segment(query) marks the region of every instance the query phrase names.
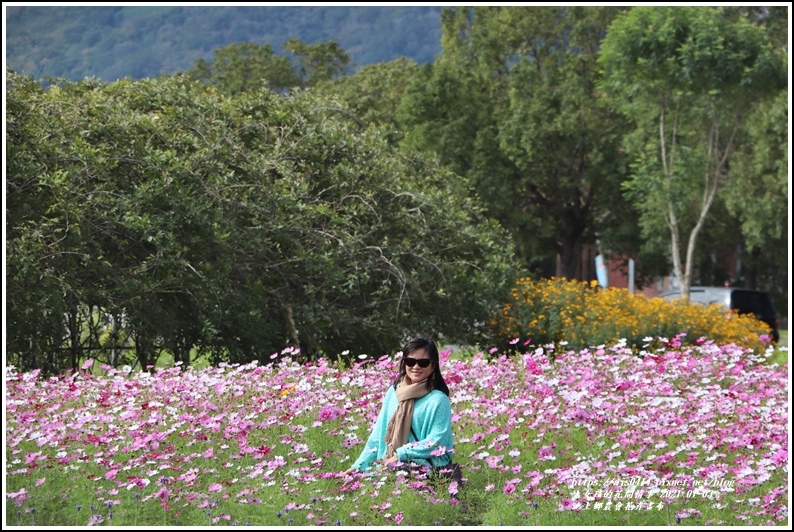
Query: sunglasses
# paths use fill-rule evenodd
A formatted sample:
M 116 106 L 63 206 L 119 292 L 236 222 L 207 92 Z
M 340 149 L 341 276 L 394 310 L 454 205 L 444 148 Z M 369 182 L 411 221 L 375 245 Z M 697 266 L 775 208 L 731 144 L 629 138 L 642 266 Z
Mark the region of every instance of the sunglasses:
M 431 359 L 417 359 L 406 357 L 404 359 L 406 366 L 410 368 L 417 364 L 418 364 L 420 368 L 428 368 L 431 363 Z

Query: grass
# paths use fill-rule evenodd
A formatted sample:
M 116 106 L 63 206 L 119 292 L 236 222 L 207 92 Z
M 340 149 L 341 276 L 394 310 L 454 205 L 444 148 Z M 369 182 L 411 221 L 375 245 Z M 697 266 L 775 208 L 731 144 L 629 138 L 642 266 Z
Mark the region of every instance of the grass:
M 782 365 L 788 365 L 790 356 L 789 353 L 789 347 L 788 330 L 780 330 L 780 338 L 778 343 L 774 350 L 773 354 L 767 359 L 769 363 L 776 363 Z
M 788 334 L 788 330 L 780 330 L 780 337 L 779 346 L 784 346 L 787 348 L 790 348 Z
M 151 373 L 121 373 L 105 366 L 45 380 L 30 374 L 6 376 L 6 524 L 25 526 L 168 526 L 253 525 L 434 526 L 633 526 L 778 524 L 788 501 L 784 448 L 788 415 L 787 388 L 767 385 L 788 377 L 778 369 L 735 349 L 705 345 L 697 351 L 658 350 L 642 359 L 615 346 L 561 356 L 552 364 L 545 349 L 528 345 L 527 354 L 510 357 L 474 353 L 445 355 L 443 370 L 452 390 L 456 461 L 462 465 L 467 483 L 458 489 L 446 479 L 408 478 L 388 472 L 342 475 L 361 451 L 387 382 L 393 378 L 395 362 L 387 356 L 346 367 L 330 362 L 300 365 L 283 356 L 267 364 L 197 369 L 163 368 Z M 626 499 L 632 479 L 647 480 L 638 499 Z M 706 479 L 720 481 L 705 495 L 689 494 Z M 345 413 L 326 420 L 317 414 L 325 407 L 337 407 Z M 664 481 L 690 485 L 687 489 L 662 491 Z

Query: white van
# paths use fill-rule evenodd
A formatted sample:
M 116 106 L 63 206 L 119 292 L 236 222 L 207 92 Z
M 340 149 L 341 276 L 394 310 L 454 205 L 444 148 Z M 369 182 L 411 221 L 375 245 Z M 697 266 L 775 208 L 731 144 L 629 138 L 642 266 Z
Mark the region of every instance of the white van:
M 738 314 L 752 314 L 758 319 L 768 324 L 772 330 L 772 335 L 776 344 L 779 340 L 779 317 L 771 300 L 766 292 L 751 290 L 735 287 L 703 286 L 692 286 L 690 290 L 690 302 L 707 305 L 714 303 L 721 305 L 727 309 L 735 310 Z M 673 289 L 663 293 L 659 296 L 666 300 L 676 299 L 681 297 L 680 289 Z

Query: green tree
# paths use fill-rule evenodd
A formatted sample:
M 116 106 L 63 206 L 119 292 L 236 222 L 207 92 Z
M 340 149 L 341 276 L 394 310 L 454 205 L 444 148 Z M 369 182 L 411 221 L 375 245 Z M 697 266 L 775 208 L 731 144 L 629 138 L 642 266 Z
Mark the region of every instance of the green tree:
M 283 48 L 292 55 L 292 60 L 289 56 L 276 54 L 269 44 L 241 43 L 230 44 L 215 51 L 213 62 L 207 62 L 201 57 L 187 73 L 192 78 L 216 87 L 224 93 L 231 95 L 266 87 L 276 93 L 282 93 L 289 89 L 310 87 L 348 73 L 350 57 L 337 43 L 331 41 L 315 44 L 307 44 L 293 38 L 282 44 Z
M 341 76 L 327 82 L 319 84 L 313 89 L 315 93 L 323 94 L 333 99 L 337 99 L 359 119 L 364 127 L 372 125 L 379 129 L 390 144 L 397 145 L 404 135 L 395 114 L 402 101 L 407 86 L 418 73 L 420 68 L 412 59 L 400 58 L 390 62 L 364 66 L 353 75 Z
M 612 25 L 602 45 L 599 61 L 604 73 L 602 88 L 611 95 L 610 104 L 634 122 L 636 129 L 627 139 L 626 146 L 634 159 L 632 180 L 627 185 L 627 192 L 641 209 L 643 234 L 649 239 L 659 235 L 659 227 L 667 228 L 669 247 L 675 275 L 685 294 L 689 292 L 697 242 L 717 193 L 730 177 L 729 164 L 746 118 L 770 91 L 774 92 L 785 86 L 785 69 L 779 55 L 773 50 L 766 31 L 740 14 L 718 7 L 636 7 L 621 15 Z
M 320 83 L 348 73 L 351 66 L 349 55 L 334 41 L 311 44 L 304 43 L 295 37 L 282 44 L 283 48 L 292 54 L 297 64 L 296 71 L 299 78 L 301 88 L 310 87 Z
M 780 265 L 787 263 L 786 251 L 789 238 L 787 216 L 789 201 L 788 178 L 789 174 L 788 121 L 788 91 L 780 91 L 777 96 L 761 103 L 748 118 L 745 134 L 730 167 L 730 179 L 726 185 L 724 194 L 726 206 L 739 222 L 746 252 L 743 263 L 745 285 L 756 289 L 765 275 L 764 289 L 778 291 L 769 277 L 780 269 Z
M 469 177 L 490 211 L 513 234 L 521 260 L 542 275 L 581 276 L 582 247 L 603 238 L 627 220 L 628 205 L 614 202 L 626 167 L 618 148 L 625 123 L 617 114 L 598 105 L 596 61 L 599 43 L 620 8 L 574 7 L 477 7 L 473 8 L 447 8 L 442 11 L 442 51 L 433 67 L 426 67 L 409 87 L 398 115 L 406 130 L 405 146 L 420 147 L 435 152 L 446 165 Z
M 266 86 L 277 93 L 299 85 L 301 80 L 286 56 L 277 55 L 269 44 L 259 45 L 252 43 L 234 43 L 221 48 L 215 51 L 213 60 L 210 64 L 201 57 L 187 73 L 193 78 L 217 87 L 222 91 L 232 95 Z
M 484 318 L 500 303 L 517 271 L 509 252 L 509 238 L 469 195 L 464 181 L 425 156 L 405 154 L 388 145 L 376 129 L 362 130 L 351 112 L 339 112 L 340 104 L 302 91 L 287 99 L 263 88 L 231 97 L 182 76 L 107 84 L 90 79 L 75 83 L 60 80 L 46 90 L 26 76 L 8 73 L 7 114 L 8 177 L 7 306 L 9 361 L 22 369 L 41 367 L 57 373 L 93 355 L 112 365 L 137 361 L 145 367 L 166 351 L 187 365 L 195 353 L 208 353 L 213 361 L 246 362 L 278 351 L 290 344 L 300 347 L 305 356 L 337 355 L 345 350 L 378 354 L 398 348 L 408 335 L 422 333 L 468 342 L 482 341 Z M 112 339 L 135 349 L 115 358 L 107 342 Z
M 136 356 L 143 367 L 154 361 L 161 350 L 168 349 L 178 360 L 189 361 L 190 348 L 199 342 L 202 317 L 199 311 L 206 287 L 196 270 L 209 259 L 213 213 L 208 210 L 197 173 L 211 171 L 211 166 L 196 153 L 197 123 L 213 123 L 211 114 L 193 104 L 192 95 L 179 84 L 117 82 L 109 85 L 88 80 L 76 84 L 61 83 L 44 92 L 24 77 L 11 75 L 9 97 L 15 106 L 7 118 L 13 125 L 7 132 L 7 142 L 28 164 L 19 164 L 17 159 L 7 161 L 10 178 L 7 184 L 9 225 L 8 250 L 9 287 L 22 296 L 9 304 L 9 318 L 18 320 L 21 328 L 8 339 L 15 353 L 57 354 L 63 347 L 65 336 L 72 357 L 71 366 L 100 347 L 101 326 L 87 327 L 87 315 L 106 319 L 105 328 L 123 320 L 129 337 L 135 338 Z M 48 334 L 22 336 L 29 324 L 35 324 L 24 304 L 27 297 L 39 297 L 49 308 L 33 308 L 52 321 Z M 21 276 L 30 263 L 32 278 Z M 50 369 L 63 368 L 55 358 Z M 29 242 L 33 236 L 43 249 Z M 46 282 L 31 282 L 37 275 Z
M 68 246 L 67 240 L 74 240 L 75 228 L 80 215 L 63 170 L 44 171 L 50 162 L 47 155 L 56 149 L 59 143 L 57 136 L 42 134 L 51 124 L 45 110 L 47 95 L 39 84 L 28 78 L 15 79 L 11 72 L 7 91 L 6 142 L 8 149 L 6 153 L 6 275 L 4 284 L 6 296 L 6 324 L 10 332 L 6 345 L 7 353 L 25 353 L 25 359 L 8 356 L 8 364 L 15 365 L 21 370 L 39 367 L 52 372 L 60 363 L 61 348 L 65 342 L 63 317 L 68 313 L 67 295 L 72 289 L 71 279 L 61 275 L 65 261 L 79 263 L 81 258 L 78 254 L 64 254 L 61 249 Z M 52 210 L 52 203 L 66 199 L 73 200 L 63 207 L 63 217 Z

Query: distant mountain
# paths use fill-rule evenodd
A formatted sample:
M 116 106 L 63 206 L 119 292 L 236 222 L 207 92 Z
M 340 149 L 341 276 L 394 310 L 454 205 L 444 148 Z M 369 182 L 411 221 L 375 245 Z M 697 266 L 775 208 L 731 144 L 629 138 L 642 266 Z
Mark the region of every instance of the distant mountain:
M 405 56 L 419 63 L 432 62 L 440 49 L 440 6 L 303 6 L 287 7 L 265 6 L 114 6 L 96 7 L 74 6 L 32 6 L 4 6 L 6 23 L 6 66 L 18 72 L 24 72 L 38 79 L 49 76 L 78 80 L 90 76 L 109 81 L 127 77 L 138 79 L 172 74 L 189 69 L 200 57 L 211 61 L 216 49 L 239 42 L 269 43 L 277 52 L 282 53 L 281 44 L 294 37 L 306 43 L 335 41 L 348 53 L 354 66 L 390 61 Z

